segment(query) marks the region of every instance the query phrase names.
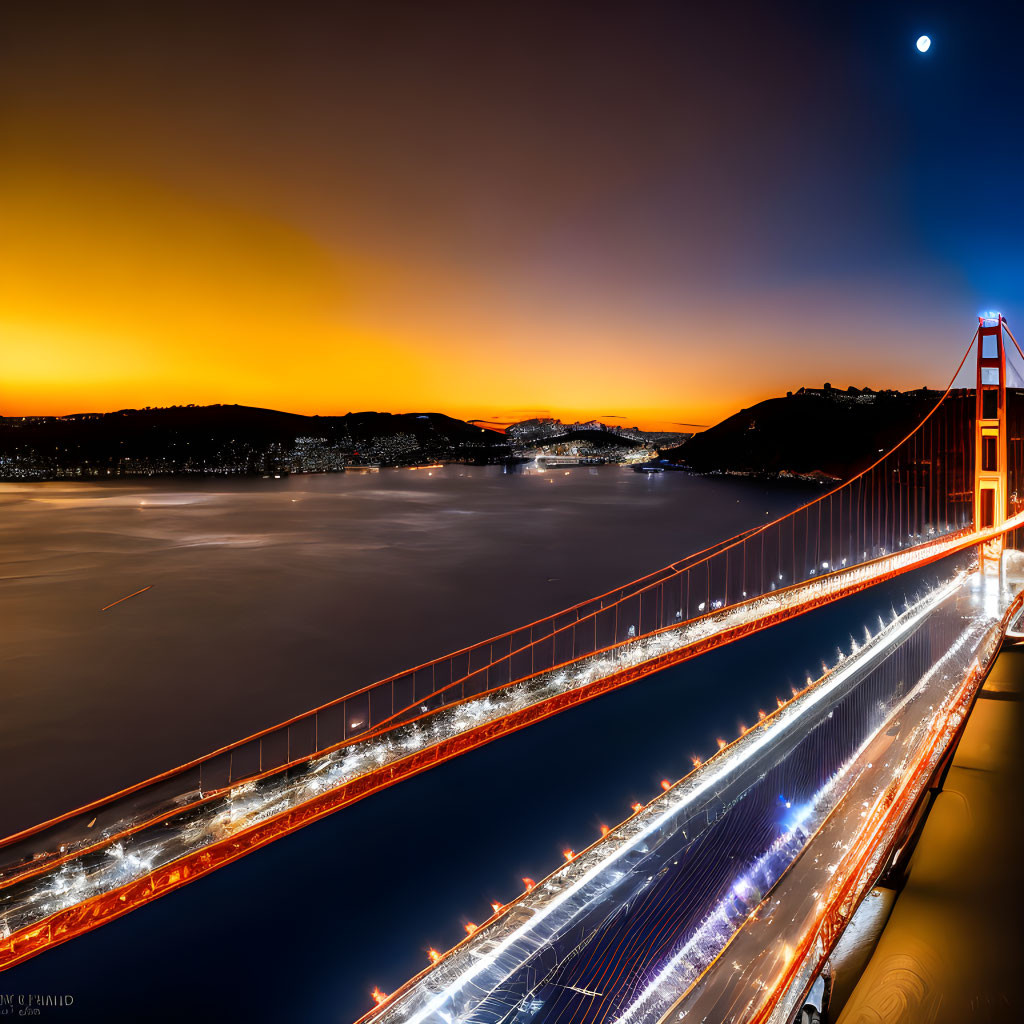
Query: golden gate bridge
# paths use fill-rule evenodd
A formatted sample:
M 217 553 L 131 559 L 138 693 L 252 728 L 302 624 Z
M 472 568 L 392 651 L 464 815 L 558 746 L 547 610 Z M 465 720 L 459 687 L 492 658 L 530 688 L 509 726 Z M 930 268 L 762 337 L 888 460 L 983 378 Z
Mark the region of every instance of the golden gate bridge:
M 128 912 L 358 799 L 645 676 L 924 566 L 940 565 L 947 581 L 884 621 L 828 669 L 715 752 L 594 843 L 505 905 L 401 989 L 380 999 L 369 1017 L 382 1021 L 667 1020 L 697 1012 L 697 1019 L 785 1020 L 804 997 L 866 892 L 904 841 L 908 822 L 963 722 L 1006 628 L 1024 603 L 1024 561 L 1015 555 L 1024 525 L 1024 408 L 1006 388 L 1006 338 L 1023 354 L 1002 316 L 983 318 L 946 390 L 907 436 L 858 475 L 792 512 L 579 605 L 371 685 L 201 758 L 0 841 L 0 970 Z M 953 388 L 973 349 L 976 353 L 975 388 Z

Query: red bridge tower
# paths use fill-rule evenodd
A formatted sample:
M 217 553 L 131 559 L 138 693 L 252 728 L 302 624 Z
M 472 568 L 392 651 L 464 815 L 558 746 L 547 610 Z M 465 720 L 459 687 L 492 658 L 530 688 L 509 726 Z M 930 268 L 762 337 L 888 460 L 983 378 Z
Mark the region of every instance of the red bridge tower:
M 1004 320 L 1000 314 L 979 318 L 977 361 L 974 518 L 976 530 L 1000 526 L 1007 518 L 1006 390 L 1005 385 L 1006 363 L 1003 335 Z M 982 568 L 997 567 L 1005 539 L 1001 536 L 985 543 L 979 551 Z

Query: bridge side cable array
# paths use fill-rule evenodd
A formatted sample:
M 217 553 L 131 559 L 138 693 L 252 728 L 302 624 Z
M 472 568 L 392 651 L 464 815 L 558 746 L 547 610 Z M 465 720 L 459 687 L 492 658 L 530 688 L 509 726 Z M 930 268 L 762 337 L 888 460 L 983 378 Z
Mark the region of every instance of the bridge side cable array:
M 953 384 L 975 344 L 976 333 L 946 388 L 919 421 L 894 447 L 851 479 L 772 522 L 751 529 L 612 591 L 530 624 L 377 682 L 137 785 L 1 840 L 1 848 L 80 818 L 78 825 L 65 830 L 80 833 L 82 825 L 97 816 L 101 825 L 110 823 L 113 806 L 159 805 L 163 799 L 191 791 L 210 793 L 276 770 L 446 706 L 477 696 L 647 635 L 705 617 L 743 602 L 968 528 L 972 517 L 973 396 L 953 393 Z M 5 857 L 0 852 L 0 881 Z
M 721 542 L 636 581 L 534 623 L 393 676 L 104 799 L 0 840 L 0 885 L 6 863 L 19 859 L 3 848 L 19 846 L 46 830 L 60 845 L 92 838 L 124 820 L 133 820 L 188 793 L 210 794 L 429 713 L 656 632 L 705 617 L 741 602 L 966 528 L 972 514 L 973 402 L 969 394 L 952 395 L 952 386 L 975 344 L 976 332 L 945 390 L 903 439 L 853 478 L 778 519 Z

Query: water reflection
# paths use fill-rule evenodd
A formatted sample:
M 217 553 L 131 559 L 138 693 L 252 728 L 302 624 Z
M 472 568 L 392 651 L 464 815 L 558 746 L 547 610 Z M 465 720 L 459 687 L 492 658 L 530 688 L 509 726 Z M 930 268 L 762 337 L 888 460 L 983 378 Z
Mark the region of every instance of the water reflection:
M 425 472 L 390 471 L 263 480 L 90 484 L 0 485 L 0 612 L 6 625 L 0 639 L 4 663 L 5 715 L 0 723 L 0 760 L 15 785 L 3 805 L 0 831 L 9 832 L 148 776 L 395 671 L 571 605 L 783 511 L 804 500 L 806 491 L 733 480 L 692 478 L 683 474 L 642 475 L 612 467 L 504 475 L 500 467 L 450 466 Z M 103 612 L 99 609 L 148 585 L 151 590 Z

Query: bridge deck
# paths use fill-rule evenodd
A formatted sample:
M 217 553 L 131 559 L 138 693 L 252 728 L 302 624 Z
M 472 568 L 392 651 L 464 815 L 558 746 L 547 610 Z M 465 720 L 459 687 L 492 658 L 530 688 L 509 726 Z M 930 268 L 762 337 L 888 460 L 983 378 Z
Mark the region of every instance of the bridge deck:
M 976 684 L 979 660 L 985 666 L 997 650 L 1001 617 L 1017 590 L 977 576 L 943 589 L 901 624 L 895 646 L 857 652 L 834 676 L 804 691 L 776 723 L 771 716 L 763 722 L 774 738 L 765 746 L 754 730 L 560 870 L 399 991 L 367 1019 L 408 1022 L 450 1015 L 509 1020 L 519 1012 L 536 1023 L 553 1019 L 642 1021 L 673 1020 L 682 1012 L 703 1020 L 730 1020 L 739 1006 L 765 1001 L 768 981 L 786 973 L 805 936 L 814 939 L 822 912 L 849 902 L 845 878 L 857 883 L 875 847 L 896 830 L 895 820 L 910 811 Z M 781 835 L 789 859 L 803 842 L 808 845 L 772 892 L 770 913 L 762 913 L 762 896 L 781 876 L 764 858 L 750 862 L 749 829 L 777 819 L 761 800 L 776 801 L 781 790 L 799 811 Z M 820 792 L 793 791 L 813 761 Z M 742 835 L 744 854 L 717 848 L 718 839 L 735 844 Z M 909 645 L 917 645 L 922 657 L 904 658 Z M 782 977 L 772 990 L 785 992 L 791 984 Z M 684 1003 L 689 997 L 701 1003 L 698 1013 Z M 708 870 L 728 867 L 724 881 Z M 704 807 L 709 793 L 721 806 Z
M 916 1021 L 1010 1020 L 1018 1018 L 1019 967 L 1024 960 L 1020 923 L 1024 904 L 1015 881 L 1024 852 L 1024 826 L 1018 808 L 1024 777 L 1024 750 L 1018 742 L 1024 728 L 1024 643 L 1008 641 L 979 695 L 945 781 L 929 813 L 918 845 L 909 863 L 908 876 L 871 959 L 844 1007 L 831 1006 L 830 1018 L 846 1024 L 885 1020 L 894 1024 Z

